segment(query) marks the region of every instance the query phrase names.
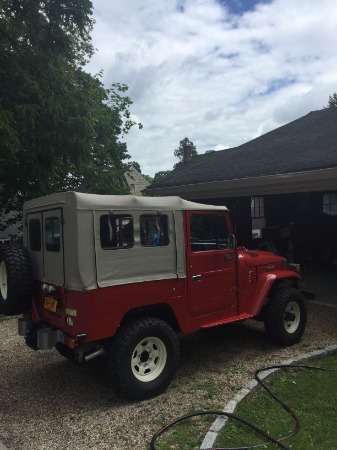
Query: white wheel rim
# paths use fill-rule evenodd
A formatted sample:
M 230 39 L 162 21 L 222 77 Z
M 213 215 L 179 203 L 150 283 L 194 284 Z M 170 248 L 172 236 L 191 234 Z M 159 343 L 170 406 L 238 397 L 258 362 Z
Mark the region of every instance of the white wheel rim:
M 0 289 L 2 297 L 5 301 L 7 298 L 7 289 L 8 291 L 7 284 L 7 273 L 6 266 L 4 261 L 1 261 L 0 268 Z
M 297 329 L 299 325 L 300 321 L 300 308 L 297 302 L 293 301 L 291 301 L 287 306 L 285 310 L 284 319 L 284 324 L 285 328 L 288 333 L 294 333 Z
M 167 350 L 162 340 L 156 337 L 147 337 L 138 343 L 133 352 L 131 362 L 132 372 L 135 378 L 143 382 L 150 382 L 157 378 L 162 372 L 166 364 L 167 358 Z

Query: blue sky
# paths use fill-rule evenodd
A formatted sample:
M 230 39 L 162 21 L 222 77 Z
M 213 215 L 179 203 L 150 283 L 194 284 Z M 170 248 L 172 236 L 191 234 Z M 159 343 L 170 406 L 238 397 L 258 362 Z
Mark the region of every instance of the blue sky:
M 93 0 L 96 24 L 92 36 L 97 51 L 86 69 L 94 73 L 104 70 L 103 81 L 107 87 L 115 81 L 129 85 L 128 93 L 133 101 L 131 111 L 134 119 L 145 125 L 142 130 L 133 129 L 125 138 L 131 158 L 140 164 L 143 173 L 152 175 L 161 170 L 170 170 L 177 161 L 173 154 L 182 139 L 188 137 L 196 145 L 198 153 L 234 147 L 326 105 L 331 94 L 337 91 L 337 0 L 274 0 L 266 1 L 242 0 L 148 0 L 144 3 L 137 0 Z
M 226 7 L 234 14 L 242 15 L 243 14 L 248 11 L 253 10 L 254 10 L 255 6 L 260 3 L 267 3 L 271 2 L 269 0 L 265 0 L 264 2 L 257 0 L 220 0 L 220 4 L 226 8 Z

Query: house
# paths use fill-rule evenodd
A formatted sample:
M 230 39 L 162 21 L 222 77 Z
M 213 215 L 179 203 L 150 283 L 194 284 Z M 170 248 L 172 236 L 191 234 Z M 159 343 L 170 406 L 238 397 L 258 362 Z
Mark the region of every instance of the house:
M 335 261 L 337 257 L 337 108 L 328 108 L 315 111 L 237 147 L 190 157 L 187 149 L 185 160 L 162 180 L 149 186 L 145 191 L 151 195 L 178 195 L 185 199 L 227 206 L 231 211 L 239 244 L 251 247 L 264 246 L 288 257 L 309 263 L 313 261 Z
M 142 195 L 142 191 L 148 187 L 150 183 L 146 180 L 144 176 L 132 166 L 131 166 L 129 170 L 125 175 L 126 180 L 129 187 L 132 195 Z

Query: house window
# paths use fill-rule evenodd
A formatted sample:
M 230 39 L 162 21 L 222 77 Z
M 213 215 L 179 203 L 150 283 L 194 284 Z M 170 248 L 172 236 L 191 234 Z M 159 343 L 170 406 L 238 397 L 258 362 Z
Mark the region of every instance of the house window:
M 100 221 L 100 232 L 101 248 L 105 250 L 124 249 L 130 248 L 134 246 L 134 241 L 133 220 L 132 216 L 126 215 L 119 215 L 107 214 L 101 216 Z
M 253 239 L 260 238 L 262 237 L 262 229 L 265 228 L 266 224 L 265 216 L 264 199 L 262 196 L 258 196 L 254 197 L 251 197 L 251 206 L 252 228 L 252 235 Z
M 169 244 L 168 227 L 168 219 L 167 215 L 157 214 L 159 215 L 142 215 L 140 218 L 141 246 L 166 246 Z
M 323 194 L 323 212 L 330 215 L 337 215 L 337 193 L 327 193 Z
M 190 218 L 191 248 L 193 252 L 216 250 L 222 250 L 228 248 L 228 236 L 229 234 L 225 215 L 211 214 L 192 214 Z
M 254 218 L 260 218 L 265 217 L 264 210 L 264 198 L 262 197 L 251 197 L 251 217 Z

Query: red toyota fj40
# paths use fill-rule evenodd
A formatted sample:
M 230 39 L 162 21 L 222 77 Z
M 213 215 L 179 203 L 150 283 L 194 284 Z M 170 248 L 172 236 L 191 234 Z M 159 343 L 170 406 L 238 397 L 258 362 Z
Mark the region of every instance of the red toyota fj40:
M 38 198 L 25 203 L 23 212 L 24 246 L 6 244 L 0 245 L 0 313 L 8 315 L 24 314 L 19 320 L 19 334 L 25 337 L 27 345 L 37 350 L 54 348 L 69 360 L 87 361 L 105 352 L 109 373 L 113 375 L 124 395 L 133 399 L 144 399 L 162 392 L 169 384 L 175 373 L 179 357 L 178 333 L 187 333 L 228 323 L 253 318 L 263 320 L 268 334 L 277 344 L 292 345 L 300 340 L 306 326 L 306 305 L 299 288 L 302 277 L 296 271 L 297 267 L 287 268 L 286 259 L 271 253 L 237 248 L 228 210 L 224 207 L 199 204 L 172 197 L 105 196 L 72 192 L 66 192 Z

